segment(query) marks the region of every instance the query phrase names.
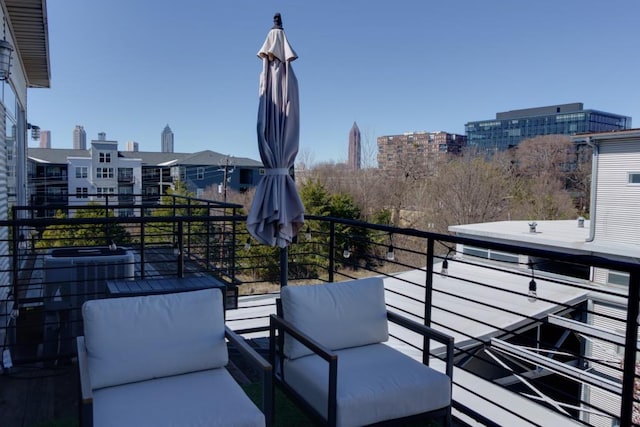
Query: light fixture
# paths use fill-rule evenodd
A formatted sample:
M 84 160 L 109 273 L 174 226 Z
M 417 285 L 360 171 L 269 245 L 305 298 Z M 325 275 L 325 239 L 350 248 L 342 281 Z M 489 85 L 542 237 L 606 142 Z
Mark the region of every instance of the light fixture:
M 529 265 L 531 269 L 531 279 L 529 283 L 528 292 L 528 301 L 533 303 L 537 301 L 537 285 L 535 281 L 533 263 L 530 262 Z
M 346 241 L 343 248 L 343 256 L 345 259 L 349 258 L 351 254 L 349 245 Z
M 246 251 L 250 250 L 251 246 L 250 236 L 249 238 L 248 236 L 244 245 L 244 250 Z
M 388 249 L 386 255 L 386 259 L 389 261 L 394 261 L 395 257 L 394 250 L 394 248 L 392 244 L 388 246 Z
M 28 242 L 25 237 L 24 234 L 21 233 L 19 236 L 18 241 L 18 248 L 21 249 L 27 249 L 28 247 Z
M 449 256 L 454 250 L 450 248 L 449 249 L 441 265 L 441 270 L 440 274 L 442 278 L 447 278 L 448 276 L 448 267 L 449 265 L 448 260 Z
M 307 225 L 304 235 L 306 240 L 309 241 L 311 240 L 312 236 L 311 231 L 309 225 Z
M 9 78 L 11 65 L 12 53 L 14 49 L 10 42 L 6 41 L 6 22 L 3 18 L 3 40 L 0 40 L 0 80 L 5 81 Z
M 441 270 L 441 277 L 446 278 L 448 277 L 448 262 L 447 258 L 445 258 L 442 263 Z
M 27 129 L 31 129 L 31 136 L 33 140 L 39 140 L 40 136 L 40 127 L 38 126 L 27 123 Z

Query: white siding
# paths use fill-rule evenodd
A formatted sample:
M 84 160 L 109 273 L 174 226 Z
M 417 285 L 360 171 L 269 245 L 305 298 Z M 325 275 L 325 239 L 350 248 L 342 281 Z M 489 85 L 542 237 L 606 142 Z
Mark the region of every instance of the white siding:
M 640 172 L 640 140 L 619 140 L 601 142 L 598 163 L 596 210 L 596 228 L 595 237 L 596 241 L 607 241 L 619 243 L 638 244 L 640 240 L 640 185 L 628 185 L 628 172 Z
M 594 339 L 587 347 L 586 356 L 601 361 L 589 363 L 593 373 L 602 374 L 612 378 L 617 378 L 621 380 L 621 373 L 619 369 L 623 357 L 624 347 L 608 342 Z M 593 313 L 589 315 L 588 323 L 615 333 L 625 335 L 625 327 L 626 309 L 594 300 L 592 307 Z M 585 400 L 595 407 L 603 409 L 615 414 L 620 414 L 620 396 L 595 388 L 585 386 Z M 594 415 L 587 415 L 587 421 L 592 425 L 599 427 L 608 427 L 612 425 L 611 418 Z

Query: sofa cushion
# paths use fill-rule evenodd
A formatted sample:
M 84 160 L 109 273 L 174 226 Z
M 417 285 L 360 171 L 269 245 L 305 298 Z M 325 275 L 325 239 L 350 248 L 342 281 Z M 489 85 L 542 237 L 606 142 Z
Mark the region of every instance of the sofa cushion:
M 196 291 L 161 295 L 93 300 L 84 303 L 82 308 L 90 381 L 93 389 L 225 366 L 229 360 L 224 335 L 224 323 L 222 295 L 218 288 Z
M 334 350 L 382 342 L 388 340 L 388 326 L 384 296 L 384 286 L 381 278 L 366 278 L 357 280 L 318 285 L 292 286 L 283 287 L 281 291 L 281 300 L 284 319 L 294 324 L 298 329 L 329 349 Z M 311 354 L 311 350 L 285 334 L 284 352 L 287 357 L 293 359 Z
M 337 409 L 337 427 L 368 425 L 377 422 L 428 412 L 447 407 L 451 400 L 451 385 L 449 377 L 384 344 L 375 344 L 336 351 L 338 358 Z M 293 360 L 286 360 L 284 366 L 285 380 L 317 411 L 327 418 L 328 388 L 328 363 L 316 355 L 311 355 Z
M 138 427 L 143 426 L 229 426 L 248 427 L 265 425 L 264 416 L 233 379 L 225 368 L 211 370 L 106 388 L 94 391 L 93 402 L 94 426 Z

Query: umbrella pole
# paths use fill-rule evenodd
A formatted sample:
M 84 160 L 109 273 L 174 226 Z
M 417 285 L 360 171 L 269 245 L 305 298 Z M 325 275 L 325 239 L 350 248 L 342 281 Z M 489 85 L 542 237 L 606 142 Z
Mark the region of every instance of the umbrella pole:
M 288 276 L 288 247 L 283 247 L 285 248 L 280 248 L 280 274 L 281 272 L 280 279 L 281 287 L 287 286 Z

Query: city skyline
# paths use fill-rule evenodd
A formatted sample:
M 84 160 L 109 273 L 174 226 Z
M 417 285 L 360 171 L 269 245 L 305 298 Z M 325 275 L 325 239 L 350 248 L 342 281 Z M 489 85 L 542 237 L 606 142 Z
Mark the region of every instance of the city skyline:
M 633 18 L 640 10 L 640 3 L 629 0 L 614 0 L 602 8 L 588 2 L 568 0 L 561 4 L 548 0 L 513 7 L 507 1 L 493 0 L 489 3 L 407 1 L 397 5 L 365 3 L 361 1 L 303 4 L 293 1 L 259 3 L 249 8 L 242 4 L 213 5 L 199 0 L 186 0 L 180 6 L 157 4 L 150 8 L 147 2 L 115 0 L 107 4 L 73 1 L 48 3 L 52 84 L 51 90 L 30 89 L 28 121 L 53 132 L 53 148 L 69 147 L 67 132 L 80 122 L 91 136 L 104 129 L 117 141 L 138 140 L 141 151 L 158 151 L 158 129 L 168 122 L 176 132 L 175 147 L 184 153 L 209 149 L 249 158 L 259 159 L 255 130 L 258 80 L 261 64 L 255 55 L 272 24 L 273 12 L 282 12 L 284 29 L 299 58 L 294 63 L 300 86 L 301 130 L 299 149 L 311 153 L 314 161 L 347 161 L 348 149 L 344 135 L 356 120 L 362 134 L 362 145 L 375 145 L 377 136 L 424 130 L 464 134 L 464 123 L 492 118 L 497 111 L 583 101 L 585 108 L 607 111 L 640 119 L 640 105 L 636 102 L 640 85 L 633 72 L 640 67 L 640 59 L 634 54 L 640 42 Z M 91 28 L 95 22 L 118 22 L 122 30 L 110 37 Z M 217 48 L 222 40 L 226 47 L 222 56 Z M 169 24 L 175 31 L 164 31 Z

